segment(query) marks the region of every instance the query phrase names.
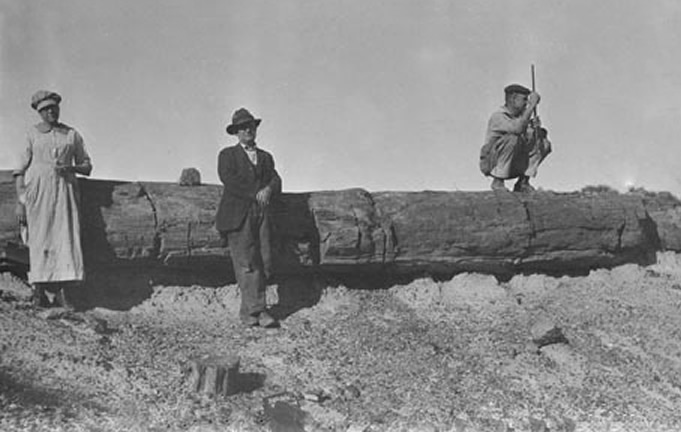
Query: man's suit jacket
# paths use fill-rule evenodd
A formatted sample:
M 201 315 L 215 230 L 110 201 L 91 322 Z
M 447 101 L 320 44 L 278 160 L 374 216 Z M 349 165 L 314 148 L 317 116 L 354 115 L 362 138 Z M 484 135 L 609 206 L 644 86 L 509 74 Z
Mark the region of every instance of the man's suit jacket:
M 220 153 L 218 159 L 218 170 L 219 176 L 224 186 L 223 193 L 216 215 L 216 230 L 223 232 L 233 231 L 240 229 L 251 205 L 256 203 L 256 195 L 259 190 L 268 185 L 272 188 L 272 199 L 281 191 L 281 180 L 275 169 L 274 160 L 271 154 L 261 149 L 256 147 L 257 155 L 257 165 L 253 165 L 242 146 L 238 144 L 233 146 L 224 148 Z

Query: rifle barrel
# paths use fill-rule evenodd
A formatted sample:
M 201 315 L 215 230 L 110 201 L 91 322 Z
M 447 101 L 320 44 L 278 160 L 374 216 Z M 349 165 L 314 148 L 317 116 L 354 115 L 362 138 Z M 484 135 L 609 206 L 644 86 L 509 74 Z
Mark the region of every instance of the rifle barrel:
M 536 90 L 535 79 L 535 68 L 534 64 L 531 64 L 531 74 L 532 88 L 532 92 L 535 92 Z M 537 108 L 535 107 L 533 111 L 533 116 L 536 117 L 537 117 Z

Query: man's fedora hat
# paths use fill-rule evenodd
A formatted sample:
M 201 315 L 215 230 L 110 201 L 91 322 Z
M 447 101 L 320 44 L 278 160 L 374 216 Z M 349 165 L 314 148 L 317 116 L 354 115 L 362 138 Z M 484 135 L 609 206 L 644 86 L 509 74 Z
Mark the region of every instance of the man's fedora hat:
M 519 84 L 510 84 L 504 88 L 504 93 L 508 95 L 509 94 L 518 94 L 529 95 L 531 92 L 531 90 Z
M 241 126 L 250 123 L 254 122 L 257 128 L 260 124 L 262 119 L 256 119 L 248 110 L 244 108 L 240 108 L 233 113 L 232 120 L 232 124 L 228 125 L 226 129 L 227 133 L 231 135 L 235 135 Z

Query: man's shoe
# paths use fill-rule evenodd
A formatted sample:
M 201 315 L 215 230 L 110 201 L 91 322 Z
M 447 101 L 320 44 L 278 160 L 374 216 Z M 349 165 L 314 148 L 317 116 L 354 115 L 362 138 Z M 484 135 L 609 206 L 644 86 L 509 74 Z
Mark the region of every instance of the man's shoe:
M 494 178 L 491 184 L 491 189 L 494 191 L 508 191 L 504 184 L 504 181 L 500 179 L 496 178 Z
M 248 327 L 254 327 L 259 325 L 259 320 L 257 316 L 253 316 L 252 315 L 245 317 L 241 317 L 241 321 L 243 326 Z
M 260 326 L 264 328 L 268 328 L 277 327 L 279 324 L 277 320 L 266 312 L 262 311 L 264 312 L 261 312 L 258 318 L 258 322 Z

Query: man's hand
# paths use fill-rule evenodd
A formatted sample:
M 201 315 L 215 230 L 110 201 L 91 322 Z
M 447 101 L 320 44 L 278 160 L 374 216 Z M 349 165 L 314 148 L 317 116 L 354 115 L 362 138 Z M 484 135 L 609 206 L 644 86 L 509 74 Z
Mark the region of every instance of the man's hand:
M 268 186 L 264 187 L 264 188 L 257 192 L 256 196 L 256 200 L 261 207 L 265 207 L 269 205 L 270 200 L 272 192 L 271 188 Z
M 18 222 L 21 225 L 25 225 L 27 224 L 26 211 L 25 207 L 22 203 L 17 203 L 15 210 L 15 214 Z
M 548 131 L 541 126 L 541 121 L 539 117 L 534 117 L 530 120 L 528 132 L 532 135 L 536 134 L 539 139 L 546 139 L 548 135 Z
M 90 164 L 83 164 L 79 165 L 59 165 L 55 166 L 55 170 L 58 174 L 63 175 L 67 173 L 81 174 L 82 175 L 88 176 L 92 168 Z
M 532 128 L 537 130 L 541 128 L 541 121 L 539 117 L 537 116 L 538 117 L 533 117 L 530 121 L 529 126 Z
M 535 92 L 531 92 L 528 96 L 528 108 L 530 109 L 534 109 L 539 103 L 541 98 L 539 94 Z

